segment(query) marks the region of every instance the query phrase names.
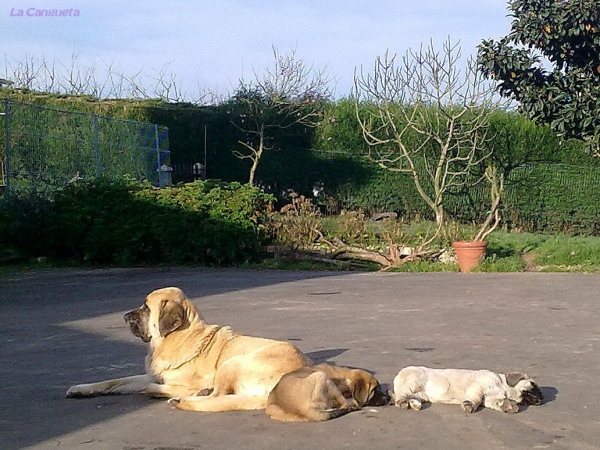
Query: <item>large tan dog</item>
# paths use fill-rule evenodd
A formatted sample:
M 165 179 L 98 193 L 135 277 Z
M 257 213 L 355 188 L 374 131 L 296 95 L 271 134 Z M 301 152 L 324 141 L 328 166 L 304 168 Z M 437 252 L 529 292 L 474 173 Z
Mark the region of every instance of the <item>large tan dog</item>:
M 402 409 L 409 409 L 420 410 L 423 402 L 454 404 L 461 404 L 464 411 L 471 413 L 475 412 L 480 405 L 503 412 L 516 413 L 520 410 L 518 404 L 533 405 L 540 405 L 543 400 L 542 392 L 534 381 L 525 374 L 515 372 L 506 374 L 500 374 L 487 370 L 439 369 L 410 366 L 401 370 L 394 379 L 393 402 Z
M 283 375 L 303 367 L 312 366 L 310 359 L 290 343 L 237 334 L 228 327 L 207 324 L 193 305 L 179 288 L 170 287 L 156 290 L 149 294 L 141 307 L 125 314 L 125 319 L 129 324 L 133 334 L 149 344 L 145 374 L 93 383 L 72 386 L 67 392 L 67 397 L 86 397 L 98 395 L 135 393 L 144 392 L 152 396 L 171 398 L 170 403 L 181 409 L 200 411 L 255 410 L 266 408 L 268 395 Z
M 365 406 L 380 406 L 388 403 L 389 399 L 383 392 L 378 380 L 369 373 L 363 370 L 321 364 L 314 367 L 305 367 L 284 375 L 269 395 L 266 413 L 275 420 L 293 422 L 325 421 L 359 409 Z

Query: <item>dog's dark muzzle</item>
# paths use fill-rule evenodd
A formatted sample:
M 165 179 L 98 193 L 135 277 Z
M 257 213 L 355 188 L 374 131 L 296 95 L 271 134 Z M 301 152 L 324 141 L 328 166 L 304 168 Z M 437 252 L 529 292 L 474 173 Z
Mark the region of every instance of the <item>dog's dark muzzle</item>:
M 373 391 L 373 394 L 369 400 L 367 401 L 366 406 L 381 406 L 389 404 L 391 399 L 387 393 L 384 393 L 381 386 L 377 386 Z
M 129 312 L 124 315 L 124 320 L 129 324 L 132 334 L 137 337 L 141 338 L 143 342 L 148 342 L 152 339 L 148 332 L 148 328 L 147 326 L 149 314 L 146 307 L 142 307 Z
M 532 388 L 523 392 L 522 395 L 523 395 L 522 404 L 527 405 L 537 406 L 542 404 L 543 400 L 543 395 L 541 390 L 534 382 Z

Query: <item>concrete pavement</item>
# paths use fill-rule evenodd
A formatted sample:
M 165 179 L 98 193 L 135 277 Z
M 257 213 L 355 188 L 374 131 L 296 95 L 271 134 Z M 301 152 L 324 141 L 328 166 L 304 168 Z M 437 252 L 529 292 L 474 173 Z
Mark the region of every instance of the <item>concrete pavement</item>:
M 0 449 L 121 449 L 125 450 L 252 449 L 399 448 L 404 449 L 600 449 L 600 394 L 596 384 L 600 368 L 600 275 L 524 273 L 516 274 L 291 272 L 225 269 L 179 268 L 175 269 L 44 270 L 0 275 Z M 434 367 L 485 368 L 498 371 L 524 371 L 537 380 L 546 396 L 546 403 L 511 416 L 484 409 L 468 416 L 459 406 L 433 405 L 420 412 L 400 410 L 392 406 L 368 408 L 325 423 L 283 424 L 270 420 L 263 412 L 191 413 L 171 409 L 166 402 L 139 396 L 118 396 L 68 400 L 63 395 L 71 384 L 129 375 L 142 372 L 145 344 L 131 335 L 122 317 L 124 312 L 140 305 L 145 295 L 156 287 L 180 286 L 195 303 L 209 323 L 232 326 L 237 332 L 291 341 L 316 361 L 371 369 L 382 383 L 391 383 L 398 370 L 407 365 L 426 365 Z

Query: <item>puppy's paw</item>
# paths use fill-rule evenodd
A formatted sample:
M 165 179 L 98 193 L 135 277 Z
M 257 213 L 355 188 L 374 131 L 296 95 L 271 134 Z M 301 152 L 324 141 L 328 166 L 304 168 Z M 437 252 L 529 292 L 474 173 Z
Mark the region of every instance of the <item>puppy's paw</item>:
M 503 399 L 500 404 L 500 411 L 504 412 L 505 413 L 518 413 L 519 411 L 519 407 L 516 401 L 508 399 Z
M 422 408 L 422 404 L 420 400 L 415 398 L 410 398 L 409 400 L 410 408 L 416 411 L 420 411 Z
M 472 402 L 468 400 L 462 402 L 462 409 L 466 412 L 470 414 L 474 413 L 477 409 L 477 406 Z
M 361 409 L 361 405 L 358 402 L 358 401 L 353 398 L 348 399 L 344 398 L 343 401 L 337 402 L 335 403 L 339 403 L 332 409 L 339 409 L 352 411 Z
M 410 408 L 410 406 L 408 400 L 409 399 L 403 398 L 394 401 L 395 406 L 399 407 L 401 409 L 406 410 Z

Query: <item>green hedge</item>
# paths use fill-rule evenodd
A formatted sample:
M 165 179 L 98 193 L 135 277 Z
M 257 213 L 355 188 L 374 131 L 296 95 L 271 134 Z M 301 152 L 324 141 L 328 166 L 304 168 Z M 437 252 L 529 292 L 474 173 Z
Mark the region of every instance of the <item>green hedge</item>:
M 129 181 L 98 180 L 93 182 L 70 185 L 47 198 L 18 193 L 0 202 L 0 239 L 3 245 L 17 247 L 23 256 L 46 256 L 56 260 L 84 262 L 106 265 L 124 265 L 153 263 L 164 264 L 191 263 L 209 265 L 213 264 L 224 265 L 242 262 L 256 258 L 264 235 L 262 230 L 266 215 L 273 198 L 257 188 L 237 183 L 228 184 L 215 181 L 190 183 L 162 189 Z
M 538 126 L 515 112 L 496 111 L 491 116 L 490 135 L 494 137 L 485 151 L 492 151 L 492 161 L 504 174 L 507 181 L 503 205 L 504 222 L 507 227 L 539 232 L 566 232 L 580 234 L 600 234 L 600 158 L 588 155 L 586 144 L 573 140 L 562 143 L 549 129 Z M 368 150 L 364 143 L 356 120 L 354 102 L 349 99 L 340 101 L 331 107 L 328 117 L 316 137 L 316 144 L 320 150 L 313 152 L 312 158 L 324 160 L 323 165 L 337 170 L 330 170 L 326 175 L 318 174 L 325 186 L 325 194 L 335 198 L 339 207 L 354 209 L 360 208 L 370 214 L 385 211 L 395 211 L 408 218 L 417 216 L 431 218 L 431 213 L 417 193 L 409 176 L 380 168 L 365 158 Z M 450 192 L 446 199 L 446 210 L 456 219 L 466 222 L 481 220 L 486 211 L 482 198 L 486 193 L 483 186 Z
M 560 142 L 548 128 L 538 126 L 516 113 L 499 111 L 492 116 L 491 129 L 494 138 L 489 145 L 494 151 L 494 163 L 506 174 L 507 188 L 504 204 L 504 219 L 507 226 L 533 231 L 564 231 L 578 233 L 598 233 L 598 196 L 600 180 L 600 159 L 589 156 L 585 144 L 577 141 Z M 342 99 L 327 106 L 324 122 L 303 136 L 287 138 L 277 150 L 265 153 L 255 176 L 267 190 L 278 196 L 289 189 L 311 197 L 314 184 L 322 184 L 325 190 L 315 201 L 334 213 L 342 208 L 363 210 L 368 213 L 395 211 L 408 218 L 417 216 L 429 217 L 430 212 L 416 192 L 411 180 L 405 175 L 381 169 L 365 157 L 367 150 L 355 117 L 355 107 L 352 99 Z M 239 132 L 230 124 L 227 104 L 205 107 L 188 104 L 170 104 L 154 100 L 96 100 L 88 97 L 62 96 L 12 91 L 3 89 L 0 93 L 19 100 L 39 102 L 53 106 L 167 125 L 170 131 L 171 160 L 174 165 L 190 166 L 196 162 L 204 162 L 206 148 L 207 171 L 209 178 L 243 182 L 247 181 L 249 164 L 232 156 L 231 150 L 238 145 Z M 483 193 L 482 189 L 469 189 L 450 195 L 447 199 L 447 210 L 453 217 L 466 221 L 477 220 L 485 211 L 480 198 Z M 317 150 L 310 150 L 308 142 Z
M 510 228 L 521 228 L 528 231 L 541 231 L 549 233 L 564 232 L 583 235 L 600 235 L 600 169 L 596 166 L 579 166 L 555 164 L 540 164 L 515 171 L 505 197 L 505 221 Z

